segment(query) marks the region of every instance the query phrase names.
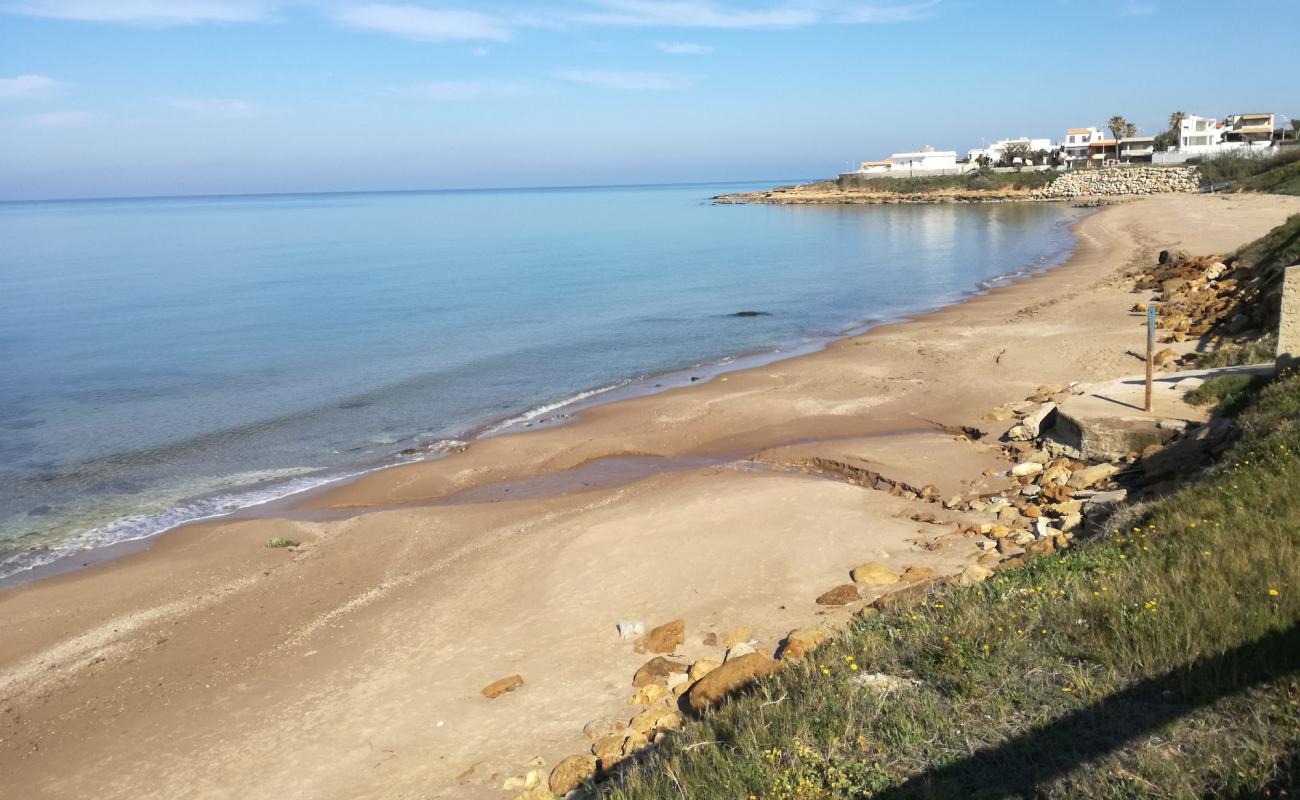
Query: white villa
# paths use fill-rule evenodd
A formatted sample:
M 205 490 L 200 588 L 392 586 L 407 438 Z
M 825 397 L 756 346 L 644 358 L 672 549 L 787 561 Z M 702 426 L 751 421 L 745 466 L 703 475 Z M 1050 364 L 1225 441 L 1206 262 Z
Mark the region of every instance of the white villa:
M 986 157 L 996 164 L 1000 161 L 1004 152 L 1009 146 L 1022 145 L 1026 146 L 1029 152 L 1049 151 L 1055 149 L 1050 138 L 1037 138 L 1022 137 L 1016 138 L 999 140 L 983 148 L 968 150 L 966 159 L 973 164 Z
M 919 152 L 894 154 L 888 159 L 891 173 L 903 173 L 949 171 L 957 171 L 957 153 L 953 151 L 935 151 L 932 147 L 926 146 Z
M 1272 113 L 1233 114 L 1222 120 L 1194 115 L 1185 115 L 1179 123 L 1176 141 L 1167 149 L 1158 149 L 1156 140 L 1164 141 L 1165 136 L 1130 136 L 1116 139 L 1103 129 L 1096 127 L 1069 128 L 1058 145 L 1048 138 L 1023 137 L 1002 139 L 980 148 L 968 150 L 960 159 L 956 151 L 937 151 L 928 145 L 916 152 L 896 153 L 885 159 L 861 162 L 856 173 L 895 177 L 922 175 L 959 174 L 976 170 L 991 163 L 996 169 L 1005 170 L 1095 167 L 1119 163 L 1179 164 L 1191 159 L 1227 153 L 1263 156 L 1274 151 L 1279 116 Z M 1039 165 L 1033 157 L 1001 167 L 1006 151 L 1013 147 L 1035 155 L 1045 151 L 1056 155 Z
M 1226 131 L 1223 125 L 1216 120 L 1189 114 L 1180 122 L 1178 146 L 1180 150 L 1200 148 L 1216 146 L 1222 142 Z
M 877 173 L 903 176 L 920 173 L 954 172 L 959 171 L 956 151 L 935 151 L 932 147 L 926 146 L 920 151 L 912 153 L 897 153 L 884 160 L 861 162 L 858 172 L 868 174 Z
M 1065 139 L 1061 142 L 1061 149 L 1064 162 L 1066 166 L 1075 166 L 1087 164 L 1090 156 L 1090 151 L 1095 150 L 1094 145 L 1101 145 L 1107 141 L 1105 133 L 1096 127 L 1072 128 L 1067 130 Z
M 1257 113 L 1253 114 L 1239 114 L 1230 116 L 1226 122 L 1226 138 L 1230 141 L 1255 142 L 1266 142 L 1271 143 L 1275 124 L 1275 115 L 1270 113 Z
M 1151 162 L 1155 152 L 1155 136 L 1136 136 L 1119 139 L 1119 157 L 1122 162 Z
M 1160 164 L 1182 163 L 1191 158 L 1231 153 L 1248 153 L 1262 155 L 1272 151 L 1272 139 L 1276 118 L 1274 114 L 1233 114 L 1223 121 L 1189 114 L 1180 122 L 1177 146 L 1168 152 L 1155 154 L 1154 161 Z

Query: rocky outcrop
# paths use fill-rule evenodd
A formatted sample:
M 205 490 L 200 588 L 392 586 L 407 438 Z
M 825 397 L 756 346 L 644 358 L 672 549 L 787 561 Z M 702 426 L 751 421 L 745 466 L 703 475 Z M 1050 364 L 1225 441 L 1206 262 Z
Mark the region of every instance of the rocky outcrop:
M 1116 167 L 1097 169 L 1082 169 L 1066 172 L 1051 183 L 1033 193 L 1034 199 L 1060 199 L 1082 197 L 1142 195 L 1177 192 L 1198 192 L 1200 188 L 1198 173 L 1194 167 Z

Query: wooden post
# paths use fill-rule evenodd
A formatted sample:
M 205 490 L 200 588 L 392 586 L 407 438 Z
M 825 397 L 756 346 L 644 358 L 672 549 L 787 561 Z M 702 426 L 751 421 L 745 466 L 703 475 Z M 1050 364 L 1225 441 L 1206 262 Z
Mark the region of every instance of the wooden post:
M 1147 313 L 1146 379 L 1145 384 L 1145 410 L 1150 413 L 1153 409 L 1153 365 L 1156 330 L 1157 311 L 1155 304 L 1148 304 Z

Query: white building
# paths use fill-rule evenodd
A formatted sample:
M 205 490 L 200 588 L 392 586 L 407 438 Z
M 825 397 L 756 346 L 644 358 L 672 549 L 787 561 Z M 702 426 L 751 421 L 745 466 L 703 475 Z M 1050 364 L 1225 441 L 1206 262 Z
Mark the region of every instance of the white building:
M 1042 151 L 1052 150 L 1053 146 L 1050 138 L 1036 138 L 1023 137 L 999 140 L 983 148 L 968 151 L 967 158 L 970 162 L 975 163 L 986 156 L 995 166 L 1000 162 L 1006 149 L 1011 146 L 1025 146 L 1030 154 Z
M 1061 150 L 1064 162 L 1068 166 L 1083 165 L 1087 163 L 1094 144 L 1099 144 L 1106 141 L 1106 136 L 1100 129 L 1093 127 L 1086 128 L 1072 128 L 1067 130 L 1066 135 L 1061 144 Z
M 1275 124 L 1275 115 L 1270 113 L 1256 113 L 1252 114 L 1241 114 L 1231 115 L 1226 121 L 1226 138 L 1230 141 L 1253 142 L 1267 142 L 1271 143 Z
M 890 159 L 876 161 L 866 161 L 860 163 L 859 173 L 885 173 L 889 171 L 890 165 Z
M 927 172 L 958 171 L 957 153 L 953 151 L 936 151 L 928 146 L 917 152 L 893 154 L 889 159 L 889 172 L 894 175 Z
M 1216 120 L 1189 114 L 1180 122 L 1178 146 L 1180 150 L 1190 150 L 1194 151 L 1198 148 L 1211 148 L 1220 144 L 1223 140 L 1226 129 L 1224 125 Z
M 1119 140 L 1119 159 L 1124 162 L 1149 162 L 1153 160 L 1155 149 L 1155 136 L 1135 136 L 1133 137 L 1126 137 Z
M 1180 123 L 1176 147 L 1164 153 L 1156 153 L 1153 159 L 1156 164 L 1183 163 L 1192 158 L 1202 158 L 1228 154 L 1246 156 L 1267 156 L 1273 152 L 1272 135 L 1276 117 L 1272 114 L 1242 114 L 1230 116 L 1224 121 L 1193 115 L 1186 116 Z

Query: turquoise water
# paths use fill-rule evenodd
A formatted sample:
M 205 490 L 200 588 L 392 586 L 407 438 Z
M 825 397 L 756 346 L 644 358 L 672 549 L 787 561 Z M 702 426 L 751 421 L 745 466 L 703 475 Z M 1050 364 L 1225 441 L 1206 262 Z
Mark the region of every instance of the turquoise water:
M 126 540 L 400 460 L 430 454 L 513 420 L 554 419 L 550 408 L 580 394 L 742 353 L 796 348 L 868 322 L 892 319 L 957 300 L 999 276 L 1060 262 L 1073 244 L 1066 226 L 1078 212 L 1056 205 L 833 207 L 712 206 L 707 198 L 741 185 L 126 200 L 0 204 L 0 577 L 75 549 Z M 763 316 L 735 317 L 740 310 L 763 310 Z

